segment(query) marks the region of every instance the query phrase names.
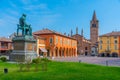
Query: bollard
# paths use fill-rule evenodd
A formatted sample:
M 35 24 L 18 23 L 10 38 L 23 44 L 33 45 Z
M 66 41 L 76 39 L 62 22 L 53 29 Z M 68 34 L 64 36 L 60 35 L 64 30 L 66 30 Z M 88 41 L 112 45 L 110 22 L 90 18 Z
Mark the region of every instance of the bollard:
M 108 61 L 106 61 L 106 66 L 108 66 Z
M 81 61 L 82 60 L 79 60 L 79 64 Z
M 8 69 L 6 68 L 4 68 L 4 73 L 7 74 L 8 73 Z

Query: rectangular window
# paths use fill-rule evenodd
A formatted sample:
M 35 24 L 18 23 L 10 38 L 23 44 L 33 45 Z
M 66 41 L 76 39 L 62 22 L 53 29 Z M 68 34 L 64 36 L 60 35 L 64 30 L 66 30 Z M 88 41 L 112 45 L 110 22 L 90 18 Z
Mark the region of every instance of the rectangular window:
M 50 44 L 54 43 L 53 42 L 53 38 L 50 38 Z
M 101 39 L 100 42 L 101 45 L 103 43 Z
M 69 44 L 69 39 L 68 41 L 68 46 Z
M 110 50 L 109 44 L 107 47 L 107 50 Z
M 58 42 L 58 37 L 56 37 L 56 45 Z
M 60 38 L 60 44 L 62 44 L 62 38 Z
M 115 44 L 114 49 L 117 50 L 117 45 L 116 46 Z
M 102 50 L 102 45 L 100 45 L 100 50 Z
M 117 44 L 117 40 L 115 40 L 114 43 Z

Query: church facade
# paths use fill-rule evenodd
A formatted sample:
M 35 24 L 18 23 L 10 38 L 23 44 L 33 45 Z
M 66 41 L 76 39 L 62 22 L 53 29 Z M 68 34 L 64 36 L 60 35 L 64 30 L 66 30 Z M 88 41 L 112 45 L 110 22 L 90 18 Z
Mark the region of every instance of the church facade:
M 76 34 L 71 36 L 77 40 L 77 54 L 80 55 L 86 55 L 84 56 L 90 55 L 91 51 L 91 44 L 90 40 L 86 39 L 83 35 L 83 29 L 81 30 L 81 34 L 78 34 L 78 26 L 76 29 Z

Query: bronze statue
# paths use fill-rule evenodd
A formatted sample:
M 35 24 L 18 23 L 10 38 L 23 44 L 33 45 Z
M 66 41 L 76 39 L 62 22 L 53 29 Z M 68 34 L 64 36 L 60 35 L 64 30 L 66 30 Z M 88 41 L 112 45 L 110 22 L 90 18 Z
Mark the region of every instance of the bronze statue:
M 23 36 L 27 35 L 32 36 L 32 29 L 30 24 L 29 26 L 26 22 L 26 15 L 24 13 L 19 20 L 19 24 L 16 26 L 18 26 L 17 31 L 17 37 L 19 33 L 19 30 L 22 30 L 22 36 Z

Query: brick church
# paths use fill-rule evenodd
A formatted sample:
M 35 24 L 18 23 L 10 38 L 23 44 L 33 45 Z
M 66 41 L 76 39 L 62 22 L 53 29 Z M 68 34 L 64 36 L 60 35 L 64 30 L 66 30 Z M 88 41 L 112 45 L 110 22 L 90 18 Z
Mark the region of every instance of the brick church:
M 77 40 L 77 51 L 78 55 L 86 55 L 84 56 L 91 55 L 96 55 L 98 52 L 98 37 L 99 25 L 99 21 L 97 19 L 95 11 L 94 11 L 92 19 L 90 22 L 90 40 L 86 39 L 83 34 L 83 29 L 81 30 L 81 34 L 78 34 L 78 26 L 76 29 L 76 34 L 74 35 L 71 36 Z

